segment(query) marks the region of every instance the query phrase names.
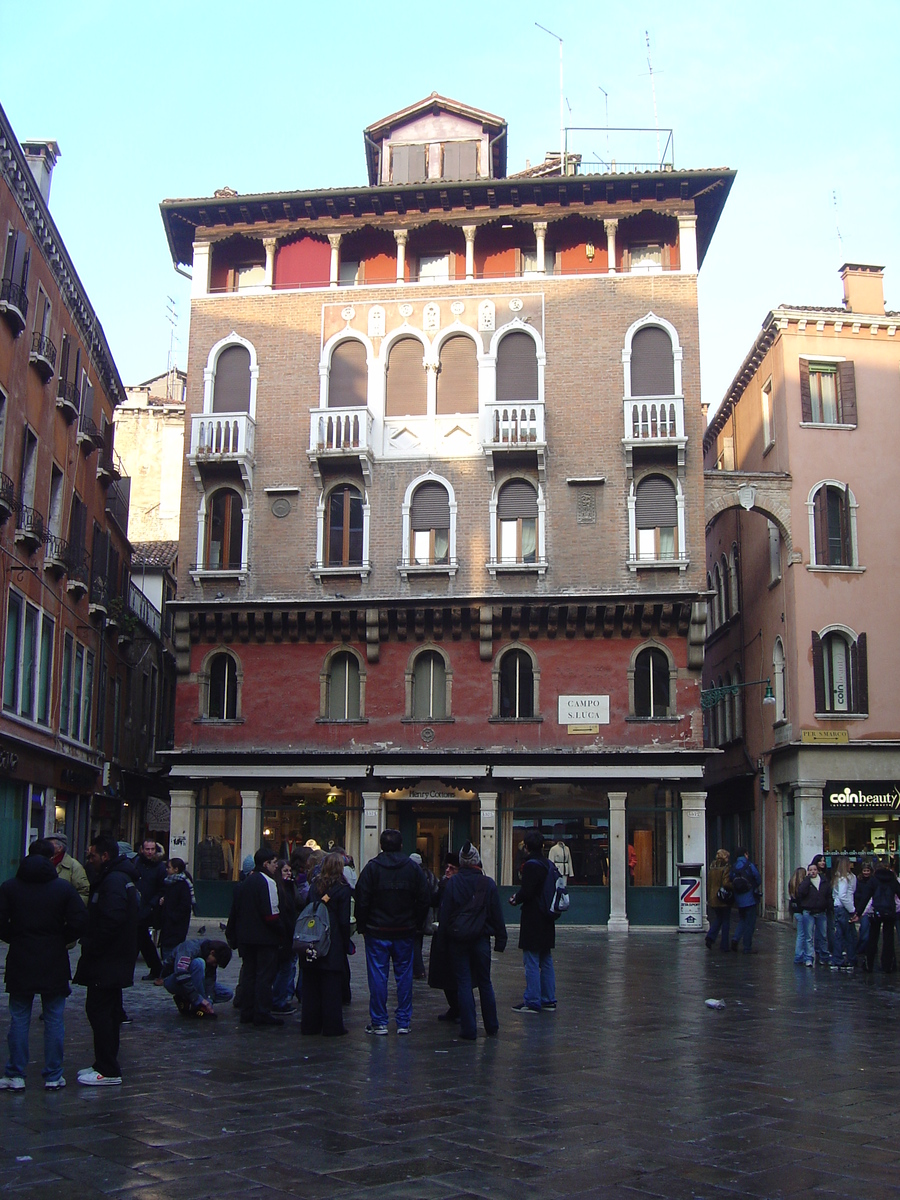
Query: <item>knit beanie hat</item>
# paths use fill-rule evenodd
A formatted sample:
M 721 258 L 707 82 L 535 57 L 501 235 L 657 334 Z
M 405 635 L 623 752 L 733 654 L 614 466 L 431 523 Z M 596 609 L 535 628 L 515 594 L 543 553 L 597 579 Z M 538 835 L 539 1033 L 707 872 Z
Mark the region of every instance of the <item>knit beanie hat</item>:
M 481 865 L 481 859 L 478 849 L 468 840 L 459 852 L 459 863 L 460 867 L 476 867 Z

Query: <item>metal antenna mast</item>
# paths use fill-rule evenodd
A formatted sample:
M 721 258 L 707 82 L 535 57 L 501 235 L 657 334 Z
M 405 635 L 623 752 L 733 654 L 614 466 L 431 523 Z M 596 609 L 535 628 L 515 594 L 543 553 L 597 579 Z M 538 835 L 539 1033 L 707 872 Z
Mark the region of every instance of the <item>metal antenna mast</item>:
M 600 90 L 604 96 L 605 104 L 605 120 L 607 135 L 606 141 L 607 143 L 607 161 L 610 157 L 609 123 L 608 108 L 608 94 L 602 86 L 598 85 L 598 90 Z
M 174 402 L 175 394 L 175 377 L 177 369 L 175 352 L 177 320 L 176 300 L 172 297 L 167 295 L 166 312 L 166 319 L 170 325 L 170 337 L 167 366 L 166 398 L 169 403 Z
M 560 152 L 561 174 L 566 175 L 565 129 L 564 110 L 565 99 L 564 94 L 563 55 L 563 39 L 536 21 L 535 26 L 559 41 L 559 84 L 560 142 Z
M 656 135 L 658 168 L 661 169 L 661 156 L 657 105 L 652 63 L 650 53 L 650 46 L 649 31 L 645 30 L 645 37 L 647 49 L 647 60 L 650 77 Z

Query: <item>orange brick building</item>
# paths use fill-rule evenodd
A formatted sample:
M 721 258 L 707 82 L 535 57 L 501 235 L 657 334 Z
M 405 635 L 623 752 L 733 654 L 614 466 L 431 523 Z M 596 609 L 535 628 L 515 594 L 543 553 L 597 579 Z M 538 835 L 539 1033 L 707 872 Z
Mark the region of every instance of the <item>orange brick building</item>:
M 659 169 L 590 175 L 575 161 L 509 176 L 503 119 L 435 95 L 364 130 L 368 182 L 357 188 L 164 201 L 162 211 L 173 261 L 194 273 L 187 400 L 190 439 L 182 496 L 176 636 L 178 663 L 171 850 L 193 860 L 201 895 L 213 905 L 261 840 L 344 844 L 360 864 L 376 852 L 379 831 L 391 824 L 433 864 L 471 835 L 499 881 L 511 884 L 523 831 L 536 825 L 570 853 L 580 915 L 618 929 L 677 920 L 676 863 L 705 859 L 699 683 L 706 618 L 697 274 L 732 181 L 732 172 Z

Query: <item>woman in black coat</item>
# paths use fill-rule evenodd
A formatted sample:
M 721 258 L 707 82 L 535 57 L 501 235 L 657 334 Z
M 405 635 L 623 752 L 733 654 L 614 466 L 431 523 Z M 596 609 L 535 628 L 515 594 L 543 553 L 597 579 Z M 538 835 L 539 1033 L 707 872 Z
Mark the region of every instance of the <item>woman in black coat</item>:
M 323 900 L 328 911 L 331 931 L 330 947 L 327 954 L 312 961 L 302 961 L 301 1035 L 340 1036 L 348 1032 L 343 1023 L 342 1004 L 342 981 L 349 965 L 347 959 L 351 936 L 350 915 L 351 888 L 344 878 L 344 862 L 342 854 L 332 853 L 325 856 L 320 870 L 310 884 L 308 901 Z
M 160 957 L 164 960 L 170 957 L 175 948 L 187 939 L 193 908 L 194 897 L 192 885 L 187 875 L 184 861 L 174 857 L 167 864 L 167 872 L 161 895 L 159 899 Z

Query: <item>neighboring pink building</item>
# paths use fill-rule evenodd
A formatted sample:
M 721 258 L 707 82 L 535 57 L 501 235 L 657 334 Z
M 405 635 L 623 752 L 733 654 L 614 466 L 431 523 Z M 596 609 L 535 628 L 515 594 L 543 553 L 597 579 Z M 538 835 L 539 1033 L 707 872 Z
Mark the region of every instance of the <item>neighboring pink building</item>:
M 845 300 L 842 308 L 781 306 L 770 313 L 705 434 L 708 585 L 711 593 L 703 689 L 742 685 L 704 699 L 718 701 L 705 711 L 706 742 L 723 750 L 708 766 L 708 849 L 748 842 L 764 874 L 764 910 L 770 915 L 785 915 L 789 874 L 820 850 L 895 854 L 900 836 L 900 641 L 893 626 L 891 595 L 900 574 L 900 511 L 889 499 L 889 479 L 895 478 L 900 386 L 900 314 L 885 311 L 881 267 L 847 264 L 841 268 Z M 765 704 L 767 679 L 775 698 Z

